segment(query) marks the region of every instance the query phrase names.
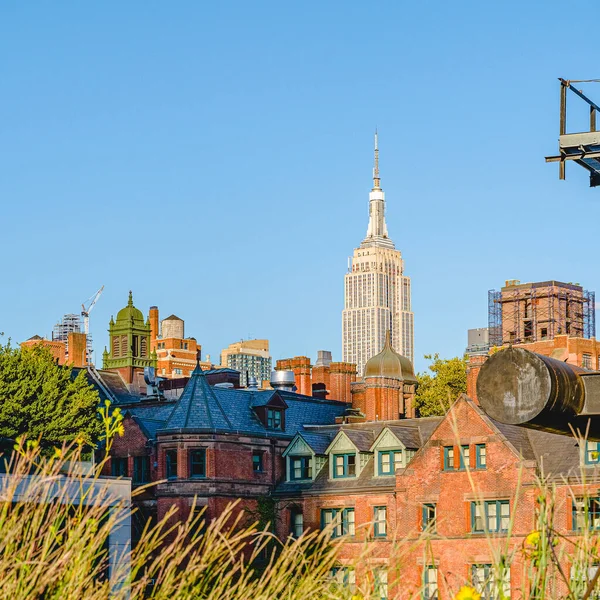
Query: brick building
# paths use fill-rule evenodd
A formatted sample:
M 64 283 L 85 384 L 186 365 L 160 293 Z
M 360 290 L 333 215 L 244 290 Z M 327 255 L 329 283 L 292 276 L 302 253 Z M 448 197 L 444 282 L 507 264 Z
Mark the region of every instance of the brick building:
M 149 318 L 151 336 L 150 344 L 152 351 L 156 353 L 156 372 L 159 377 L 171 379 L 186 377 L 190 377 L 196 365 L 196 357 L 201 351 L 201 345 L 193 338 L 185 336 L 185 321 L 173 314 L 159 322 L 159 310 L 157 306 L 151 306 L 149 310 Z M 208 360 L 200 364 L 203 369 L 209 369 L 213 366 Z
M 488 332 L 490 349 L 480 352 L 468 352 L 467 383 L 467 395 L 477 402 L 476 381 L 481 366 L 497 347 L 512 345 L 587 369 L 600 370 L 600 345 L 595 338 L 595 293 L 583 289 L 581 285 L 551 281 L 521 284 L 519 280 L 508 280 L 500 291 L 491 290 L 488 294 L 489 322 Z
M 49 349 L 53 356 L 57 364 L 62 365 L 68 364 L 77 367 L 81 367 L 88 364 L 88 349 L 86 333 L 74 332 L 68 332 L 66 341 L 56 340 L 49 340 L 38 335 L 35 335 L 20 344 L 21 348 L 26 348 L 40 345 Z
M 458 400 L 445 417 L 411 418 L 414 378 L 411 362 L 395 352 L 387 339 L 384 349 L 366 364 L 364 381 L 354 384 L 351 404 L 311 397 L 282 389 L 264 391 L 210 385 L 209 374 L 196 367 L 179 398 L 125 395 L 117 400 L 125 415 L 125 436 L 115 440 L 107 470 L 112 475 L 132 477 L 134 487 L 152 481 L 163 481 L 135 499 L 142 517 L 162 516 L 174 505 L 180 518 L 186 518 L 193 506 L 206 509 L 207 520 L 217 516 L 229 502 L 240 500 L 249 521 L 257 519 L 258 498 L 271 497 L 276 508 L 275 532 L 282 538 L 332 525 L 334 537 L 344 537 L 339 568 L 331 575 L 349 586 L 376 586 L 380 598 L 408 598 L 423 589 L 421 598 L 447 600 L 459 586 L 470 580 L 493 596 L 490 571 L 495 552 L 507 545 L 507 529 L 511 529 L 509 551 L 520 548 L 526 536 L 535 528 L 536 477 L 551 476 L 558 486 L 555 526 L 565 540 L 577 537 L 584 491 L 600 486 L 598 445 L 581 450 L 572 438 L 496 423 L 465 395 Z M 503 576 L 506 589 L 519 590 L 523 583 L 519 553 Z M 586 487 L 581 483 L 580 462 L 585 472 Z M 102 372 L 102 378 L 119 374 Z
M 277 360 L 275 370 L 293 371 L 295 379 L 295 384 L 299 393 L 313 395 L 313 389 L 318 390 L 324 389 L 328 398 L 348 403 L 351 403 L 351 384 L 355 382 L 357 378 L 356 364 L 351 363 L 331 361 L 331 351 L 319 351 L 317 361 L 313 367 L 309 357 L 301 356 Z

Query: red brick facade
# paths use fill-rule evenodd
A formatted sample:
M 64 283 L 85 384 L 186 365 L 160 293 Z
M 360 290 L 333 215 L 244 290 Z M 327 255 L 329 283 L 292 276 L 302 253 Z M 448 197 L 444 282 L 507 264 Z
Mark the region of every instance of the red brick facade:
M 317 384 L 324 384 L 329 393 L 326 398 L 348 403 L 352 402 L 351 393 L 351 384 L 356 381 L 356 364 L 341 362 L 332 362 L 328 365 L 318 366 L 312 366 L 308 357 L 300 356 L 297 357 L 277 360 L 275 370 L 289 370 L 294 372 L 295 382 L 298 394 L 312 395 L 312 385 Z

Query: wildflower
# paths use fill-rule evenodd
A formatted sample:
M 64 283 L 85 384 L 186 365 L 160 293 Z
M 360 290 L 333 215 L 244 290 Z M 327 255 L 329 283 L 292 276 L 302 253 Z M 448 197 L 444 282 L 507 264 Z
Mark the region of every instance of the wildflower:
M 453 600 L 481 600 L 481 594 L 476 591 L 476 589 L 470 586 L 463 586 L 458 592 Z
M 83 446 L 85 442 L 85 437 L 84 439 L 83 435 L 79 435 L 75 440 L 77 444 L 79 447 Z
M 540 541 L 540 535 L 539 531 L 534 531 L 527 535 L 525 542 L 528 545 L 534 546 L 538 546 Z
M 53 459 L 60 459 L 62 456 L 62 449 L 54 447 L 54 452 Z

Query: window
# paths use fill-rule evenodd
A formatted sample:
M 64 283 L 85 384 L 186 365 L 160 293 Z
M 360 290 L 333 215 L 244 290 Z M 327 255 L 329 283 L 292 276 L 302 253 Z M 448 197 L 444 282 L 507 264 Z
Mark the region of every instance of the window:
M 299 509 L 295 509 L 291 511 L 290 525 L 291 531 L 291 535 L 296 538 L 300 537 L 302 534 L 304 529 L 303 526 L 303 514 Z
M 459 470 L 465 470 L 470 464 L 469 459 L 470 461 L 470 449 L 468 445 L 464 445 L 460 447 L 460 461 Z
M 187 351 L 188 347 L 188 342 L 184 342 L 183 345 L 183 349 L 186 349 Z
M 177 450 L 169 450 L 165 452 L 166 472 L 167 479 L 177 479 Z
M 449 470 L 454 470 L 454 446 L 447 446 L 443 448 L 444 454 L 444 470 L 448 471 Z
M 548 329 L 544 327 L 545 328 L 541 328 L 541 337 L 542 339 L 546 339 L 548 336 Z
M 290 456 L 290 480 L 304 480 L 312 478 L 312 457 L 306 456 Z
M 133 459 L 133 484 L 141 484 L 150 482 L 150 456 L 134 456 Z
M 355 535 L 355 517 L 354 508 L 347 508 L 343 509 L 323 509 L 321 512 L 321 527 L 324 529 L 333 523 L 332 538 L 340 537 L 343 535 Z
M 253 472 L 258 473 L 263 472 L 263 452 L 259 451 L 254 451 L 252 456 Z
M 191 450 L 189 455 L 190 469 L 190 477 L 195 478 L 202 478 L 206 477 L 206 449 L 202 448 L 203 449 L 197 449 Z
M 476 502 L 471 502 L 471 531 L 475 533 L 492 532 L 507 532 L 510 519 L 510 507 L 508 499 L 500 501 L 486 501 L 482 503 Z
M 577 531 L 588 530 L 596 530 L 600 529 L 600 497 L 592 497 L 590 498 L 577 498 L 573 503 L 573 512 L 572 516 L 573 530 Z
M 173 373 L 177 375 L 181 375 L 182 373 L 182 369 L 178 368 L 174 368 L 173 371 Z
M 471 581 L 473 586 L 481 595 L 481 600 L 497 600 L 498 597 L 510 598 L 510 570 L 504 566 L 503 573 L 495 573 L 492 564 L 475 564 L 471 566 Z M 500 585 L 502 589 L 499 589 Z
M 394 475 L 397 470 L 403 467 L 403 460 L 402 451 L 396 451 L 391 450 L 387 451 L 378 451 L 378 474 L 381 476 L 387 476 Z
M 356 588 L 356 574 L 354 568 L 348 567 L 342 567 L 336 566 L 331 569 L 331 577 L 336 586 L 345 588 L 352 592 L 354 592 Z
M 437 575 L 437 568 L 434 566 L 425 566 L 423 573 L 423 592 L 422 596 L 423 600 L 437 600 L 438 596 Z
M 207 512 L 206 507 L 196 506 L 193 511 L 191 526 L 190 530 L 192 537 L 196 537 L 204 534 L 206 530 L 207 524 Z
M 598 442 L 586 441 L 584 461 L 587 464 L 595 464 L 600 463 L 600 443 Z
M 381 568 L 374 571 L 374 597 L 383 600 L 387 600 L 388 596 L 388 574 L 386 569 Z
M 586 369 L 592 369 L 592 359 L 591 354 L 585 353 L 583 353 L 582 358 L 582 367 Z
M 355 477 L 356 473 L 356 454 L 335 454 L 333 457 L 333 478 Z
M 486 444 L 478 444 L 475 446 L 476 454 L 476 469 L 486 469 L 486 459 L 487 461 L 486 452 Z
M 423 505 L 422 512 L 422 526 L 423 530 L 428 529 L 431 533 L 435 532 L 436 526 L 436 504 L 432 503 L 427 503 Z
M 582 598 L 587 590 L 589 584 L 596 574 L 597 571 L 600 566 L 598 563 L 594 562 L 588 565 L 586 569 L 575 565 L 571 567 L 570 580 L 571 585 L 570 590 L 575 598 Z M 600 599 L 600 591 L 597 585 L 589 596 L 590 600 L 596 600 Z
M 111 472 L 112 476 L 117 477 L 126 477 L 128 474 L 128 457 L 111 457 Z
M 283 429 L 282 424 L 282 418 L 281 411 L 277 409 L 273 409 L 269 408 L 267 411 L 267 427 L 270 429 L 281 430 Z
M 373 508 L 374 512 L 374 524 L 373 533 L 374 537 L 386 537 L 387 533 L 387 506 L 377 506 Z

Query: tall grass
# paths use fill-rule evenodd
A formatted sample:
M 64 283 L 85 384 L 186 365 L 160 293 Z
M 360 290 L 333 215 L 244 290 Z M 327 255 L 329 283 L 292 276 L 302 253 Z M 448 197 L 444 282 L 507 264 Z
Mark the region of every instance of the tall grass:
M 146 527 L 134 549 L 122 548 L 116 567 L 108 573 L 108 540 L 111 533 L 125 524 L 129 508 L 127 501 L 111 494 L 100 475 L 104 463 L 81 469 L 82 447 L 76 443 L 47 457 L 36 444 L 20 440 L 9 464 L 10 475 L 0 481 L 0 600 L 142 599 L 171 600 L 185 599 L 234 600 L 382 598 L 385 586 L 376 587 L 377 569 L 386 564 L 388 576 L 387 598 L 422 599 L 425 589 L 406 578 L 409 556 L 421 551 L 423 565 L 435 559 L 435 540 L 441 537 L 430 530 L 415 532 L 408 539 L 391 539 L 389 555 L 381 556 L 380 545 L 367 543 L 368 534 L 355 536 L 366 541 L 354 544 L 353 554 L 344 549 L 345 538 L 331 540 L 331 530 L 307 532 L 298 539 L 278 540 L 268 531 L 248 524 L 240 505 L 232 504 L 214 521 L 204 524 L 203 515 L 192 510 L 189 518 L 180 521 L 172 510 L 160 522 Z M 513 584 L 512 597 L 525 600 L 586 599 L 596 597 L 597 579 L 589 568 L 600 562 L 599 537 L 592 528 L 585 526 L 578 536 L 568 535 L 555 524 L 559 496 L 557 482 L 540 476 L 536 481 L 534 526 L 525 539 L 513 533 L 515 509 L 523 500 L 522 487 L 519 482 L 512 503 L 510 528 L 506 535 L 487 535 L 493 567 L 487 582 L 498 600 L 506 599 L 502 585 L 506 572 L 520 570 L 522 583 L 517 590 Z M 479 599 L 478 593 L 463 572 L 464 581 L 438 580 L 439 598 Z M 340 566 L 356 572 L 356 585 L 351 588 L 331 579 L 332 570 Z M 580 487 L 569 490 L 573 498 L 582 496 Z M 467 468 L 473 490 L 477 490 L 475 479 Z M 584 515 L 585 524 L 589 526 L 591 515 Z M 118 431 L 106 429 L 108 437 Z M 585 487 L 585 472 L 580 483 Z

